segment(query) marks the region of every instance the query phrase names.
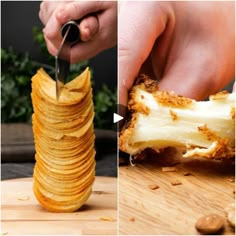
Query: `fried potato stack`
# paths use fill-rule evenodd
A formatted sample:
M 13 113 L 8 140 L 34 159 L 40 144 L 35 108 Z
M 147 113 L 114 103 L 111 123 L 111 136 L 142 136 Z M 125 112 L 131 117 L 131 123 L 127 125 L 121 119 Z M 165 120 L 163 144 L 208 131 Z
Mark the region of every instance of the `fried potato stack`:
M 70 82 L 65 84 L 58 101 L 56 97 L 56 89 L 55 81 L 42 69 L 38 70 L 36 74 L 32 78 L 32 92 L 31 94 L 34 112 L 32 117 L 34 138 L 36 152 L 35 156 L 36 162 L 34 169 L 34 182 L 33 187 L 34 193 L 37 199 L 43 207 L 50 211 L 59 212 L 71 212 L 77 210 L 86 202 L 90 195 L 92 190 L 92 186 L 95 176 L 95 159 L 94 140 L 95 138 L 93 125 L 94 109 L 92 99 L 92 92 L 90 78 L 90 72 L 88 67 L 82 74 Z

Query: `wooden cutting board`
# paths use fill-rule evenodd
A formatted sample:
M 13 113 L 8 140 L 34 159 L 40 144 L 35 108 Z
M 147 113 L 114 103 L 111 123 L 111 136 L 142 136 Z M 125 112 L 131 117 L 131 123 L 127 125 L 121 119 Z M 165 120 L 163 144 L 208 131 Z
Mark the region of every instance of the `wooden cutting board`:
M 235 165 L 229 162 L 211 161 L 203 159 L 186 159 L 172 158 L 172 152 L 162 157 L 151 158 L 142 163 L 136 164 L 136 166 L 124 166 L 119 168 L 119 234 L 138 234 L 142 235 L 146 234 L 159 235 L 194 235 L 199 234 L 195 229 L 196 220 L 203 215 L 208 214 L 215 213 L 225 217 L 224 208 L 230 203 L 234 201 L 234 173 Z M 233 228 L 229 226 L 227 219 L 225 222 L 225 229 L 222 234 L 234 234 Z M 161 168 L 175 164 L 177 172 L 163 172 Z M 147 185 L 159 185 L 159 189 L 151 190 Z M 171 182 L 180 181 L 182 184 L 173 186 Z M 185 175 L 188 171 L 190 175 Z M 177 164 L 180 160 L 182 162 Z
M 116 234 L 117 228 L 117 179 L 109 177 L 96 177 L 92 194 L 87 202 L 79 211 L 72 213 L 53 213 L 47 211 L 41 207 L 34 196 L 32 189 L 32 178 L 17 179 L 4 181 L 1 182 L 1 195 L 2 203 L 1 207 L 2 219 L 2 235 L 82 235 L 86 235 L 90 234 L 99 235 L 99 234 L 106 235 Z

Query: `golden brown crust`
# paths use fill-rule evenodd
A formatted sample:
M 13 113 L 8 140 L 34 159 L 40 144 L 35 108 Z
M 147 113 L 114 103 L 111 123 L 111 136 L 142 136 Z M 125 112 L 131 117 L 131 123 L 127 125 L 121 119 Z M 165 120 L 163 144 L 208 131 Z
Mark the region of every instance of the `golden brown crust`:
M 186 98 L 185 97 L 176 95 L 173 93 L 165 91 L 161 91 L 153 95 L 158 103 L 163 106 L 166 106 L 174 108 L 188 108 L 192 103 L 192 99 Z
M 156 80 L 153 80 L 147 76 L 143 74 L 137 78 L 135 85 L 131 91 L 130 94 L 131 101 L 130 105 L 134 104 L 135 102 L 133 101 L 135 92 L 137 88 L 141 88 L 147 92 L 152 93 L 158 103 L 164 106 L 168 106 L 174 108 L 181 108 L 190 107 L 188 106 L 192 104 L 192 99 L 177 95 L 172 92 L 162 91 L 159 90 L 158 83 Z
M 182 150 L 186 150 L 185 157 L 199 156 L 214 159 L 219 159 L 232 158 L 234 155 L 234 138 L 232 135 L 234 127 L 231 130 L 232 123 L 232 119 L 235 119 L 235 107 L 229 109 L 229 105 L 233 104 L 233 95 L 225 91 L 219 93 L 210 97 L 215 101 L 197 102 L 194 100 L 177 95 L 172 92 L 160 91 L 158 88 L 157 81 L 151 79 L 147 76 L 141 75 L 136 81 L 129 94 L 129 99 L 128 108 L 131 115 L 131 119 L 124 127 L 119 136 L 119 146 L 122 151 L 130 153 L 134 159 L 147 148 L 151 148 L 156 151 L 169 147 L 178 147 Z M 158 135 L 158 124 L 148 125 L 146 130 L 145 121 L 148 122 L 155 122 L 157 119 L 160 123 L 160 135 Z M 167 129 L 174 135 L 168 134 L 163 136 L 166 125 L 171 125 Z M 179 134 L 174 131 L 180 132 L 182 128 L 184 133 L 175 139 L 173 136 Z M 211 128 L 206 125 L 198 125 L 203 122 L 199 120 L 201 117 Z M 173 123 L 165 117 L 169 116 L 172 119 Z M 152 132 L 152 127 L 156 127 L 157 130 Z M 216 128 L 214 128 L 214 119 L 216 119 Z M 217 118 L 218 110 L 220 115 Z M 221 108 L 224 110 L 220 113 Z M 188 128 L 190 132 L 187 132 Z M 213 109 L 211 113 L 211 108 Z M 199 116 L 199 111 L 201 112 Z
M 214 132 L 208 128 L 206 124 L 202 125 L 204 126 L 198 126 L 198 131 L 202 133 L 206 136 L 209 141 L 217 140 L 218 138 L 218 136 L 214 133 L 216 132 Z
M 228 91 L 224 90 L 224 91 L 219 92 L 216 94 L 210 96 L 210 100 L 220 100 L 224 99 L 229 95 Z
M 141 103 L 139 103 L 132 105 L 130 108 L 131 110 L 142 113 L 142 114 L 147 115 L 149 114 L 150 110 L 147 106 Z
M 220 137 L 213 131 L 208 128 L 206 124 L 202 126 L 200 126 L 198 127 L 198 131 L 204 134 L 208 140 L 213 142 L 212 148 L 210 148 L 208 152 L 202 152 L 201 155 L 202 156 L 206 158 L 213 159 L 220 159 L 229 158 L 234 156 L 235 152 L 233 147 L 231 147 L 229 139 Z M 193 147 L 189 148 L 192 149 L 192 148 Z
M 138 85 L 145 89 L 147 92 L 152 93 L 159 90 L 158 83 L 156 80 L 153 80 L 149 77 L 147 75 L 141 74 L 136 80 L 135 85 Z
M 125 129 L 122 130 L 119 135 L 119 145 L 120 149 L 126 151 L 126 147 L 128 138 L 129 138 L 132 133 L 135 126 L 136 121 L 137 117 L 135 112 L 134 114 L 133 112 L 131 120 L 127 123 L 126 123 L 124 127 Z

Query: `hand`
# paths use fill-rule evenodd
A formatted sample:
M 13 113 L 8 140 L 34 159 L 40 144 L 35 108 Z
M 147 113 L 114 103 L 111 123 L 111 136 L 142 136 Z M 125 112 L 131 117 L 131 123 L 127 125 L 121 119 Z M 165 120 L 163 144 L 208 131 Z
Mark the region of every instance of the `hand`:
M 111 1 L 61 1 L 57 2 L 53 1 L 44 1 L 41 5 L 39 15 L 40 18 L 45 27 L 43 31 L 48 50 L 52 55 L 56 55 L 62 39 L 61 32 L 61 26 L 70 20 L 77 20 L 82 19 L 79 25 L 81 36 L 81 40 L 84 42 L 79 42 L 71 48 L 71 62 L 74 63 L 82 61 L 92 57 L 104 50 L 115 46 L 117 39 L 117 2 Z
M 171 90 L 179 94 L 199 100 L 203 99 L 211 94 L 216 92 L 229 83 L 234 77 L 235 73 L 234 69 L 235 63 L 234 54 L 235 50 L 234 23 L 234 2 L 156 2 L 121 2 L 118 16 L 119 22 L 118 58 L 119 68 L 119 104 L 127 105 L 127 92 L 131 87 L 136 76 L 140 73 L 145 73 L 154 78 L 160 79 L 159 86 L 161 90 Z

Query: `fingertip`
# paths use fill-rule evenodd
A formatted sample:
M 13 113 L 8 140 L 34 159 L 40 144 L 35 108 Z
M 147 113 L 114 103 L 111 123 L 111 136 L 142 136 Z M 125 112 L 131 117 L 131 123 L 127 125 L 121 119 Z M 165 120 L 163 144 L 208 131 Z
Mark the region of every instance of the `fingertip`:
M 67 12 L 66 7 L 63 9 L 59 9 L 56 14 L 56 18 L 60 24 L 63 24 L 70 20 L 70 17 Z
M 91 33 L 89 29 L 90 28 L 86 28 L 82 29 L 80 27 L 80 33 L 81 41 L 85 42 L 91 39 Z
M 79 26 L 81 35 L 81 40 L 84 41 L 88 41 L 90 40 L 98 33 L 99 29 L 99 24 L 98 20 L 96 16 L 89 16 L 85 18 L 81 21 L 81 22 Z

